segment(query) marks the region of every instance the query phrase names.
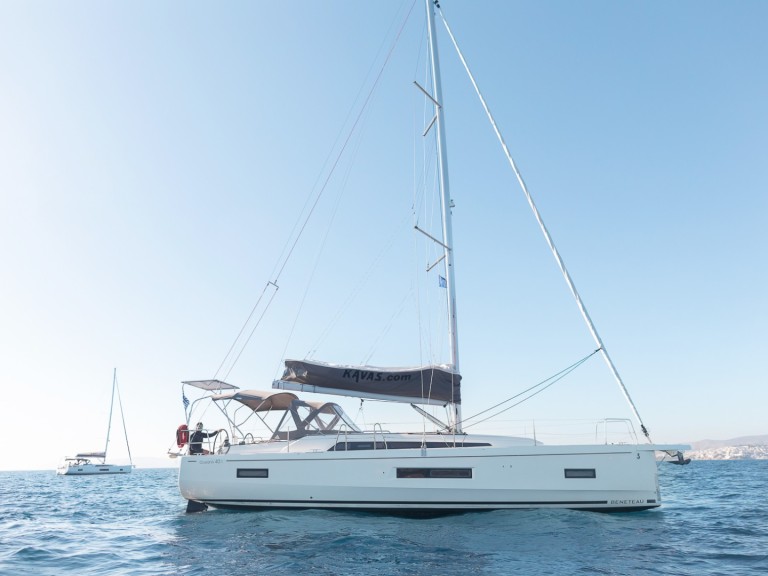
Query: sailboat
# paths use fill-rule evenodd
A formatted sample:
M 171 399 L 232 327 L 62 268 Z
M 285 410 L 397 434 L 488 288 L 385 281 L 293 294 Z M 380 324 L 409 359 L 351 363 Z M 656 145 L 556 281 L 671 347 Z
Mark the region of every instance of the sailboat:
M 177 447 L 169 453 L 180 458 L 179 487 L 189 512 L 215 508 L 258 509 L 281 508 L 345 509 L 404 514 L 433 514 L 523 508 L 562 508 L 601 511 L 638 511 L 661 506 L 656 453 L 676 454 L 686 446 L 662 445 L 636 439 L 629 443 L 545 444 L 534 437 L 466 433 L 462 426 L 462 377 L 459 370 L 453 239 L 440 73 L 435 33 L 438 14 L 447 26 L 437 2 L 425 0 L 431 69 L 431 91 L 418 86 L 434 108 L 434 118 L 427 130 L 436 129 L 439 183 L 442 211 L 442 238 L 429 237 L 442 248 L 441 260 L 445 274 L 439 284 L 446 289 L 451 362 L 413 367 L 384 368 L 290 359 L 270 390 L 241 389 L 220 379 L 190 380 L 181 383 L 186 419 L 176 432 Z M 363 429 L 333 400 L 310 401 L 301 399 L 296 392 L 377 400 L 413 407 L 432 427 L 410 432 L 393 432 L 380 423 Z M 608 355 L 529 196 L 529 201 L 599 348 L 593 353 L 603 355 L 637 417 L 633 403 Z M 226 422 L 220 429 L 204 429 L 202 423 L 194 424 L 193 413 L 222 414 Z M 430 406 L 446 407 L 445 422 L 428 411 Z M 649 436 L 638 415 L 642 433 Z M 199 396 L 191 402 L 187 394 Z
M 57 475 L 93 475 L 124 474 L 131 473 L 133 467 L 125 422 L 115 369 L 113 373 L 113 379 L 108 426 L 107 431 L 105 447 L 103 451 L 77 453 L 74 457 L 67 457 L 57 469 Z M 130 464 L 110 464 L 106 462 L 110 439 L 114 402 L 116 393 L 117 395 Z

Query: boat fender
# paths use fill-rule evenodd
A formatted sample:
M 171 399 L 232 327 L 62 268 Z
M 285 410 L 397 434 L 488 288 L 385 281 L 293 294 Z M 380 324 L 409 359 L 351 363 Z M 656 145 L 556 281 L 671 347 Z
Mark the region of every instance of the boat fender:
M 182 424 L 177 428 L 176 435 L 176 439 L 178 447 L 181 448 L 187 444 L 189 440 L 189 432 L 188 428 L 186 424 Z

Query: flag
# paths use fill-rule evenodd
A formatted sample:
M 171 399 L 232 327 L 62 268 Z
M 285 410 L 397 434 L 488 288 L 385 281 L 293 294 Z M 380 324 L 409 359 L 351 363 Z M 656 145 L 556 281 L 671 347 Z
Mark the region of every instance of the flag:
M 190 402 L 189 401 L 189 400 L 184 393 L 183 391 L 182 393 L 183 404 L 186 411 L 187 407 L 188 408 Z
M 439 276 L 439 287 L 443 288 L 447 288 L 447 282 L 445 278 L 441 276 Z

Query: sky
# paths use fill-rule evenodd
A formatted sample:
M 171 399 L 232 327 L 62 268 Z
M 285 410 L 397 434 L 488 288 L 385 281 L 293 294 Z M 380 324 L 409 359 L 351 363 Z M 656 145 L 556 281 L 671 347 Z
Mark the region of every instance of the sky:
M 113 369 L 117 371 L 132 455 L 142 465 L 172 465 L 166 454 L 184 417 L 180 381 L 217 376 L 243 388 L 269 389 L 283 358 L 312 358 L 342 364 L 407 365 L 446 360 L 443 325 L 427 317 L 440 306 L 440 288 L 415 288 L 430 256 L 415 247 L 413 224 L 435 228 L 434 208 L 418 199 L 421 133 L 429 121 L 414 80 L 423 84 L 424 14 L 421 0 L 289 2 L 61 2 L 11 0 L 0 3 L 0 101 L 0 419 L 7 439 L 0 470 L 52 469 L 67 455 L 104 447 Z M 598 330 L 655 442 L 688 442 L 768 433 L 767 308 L 768 124 L 766 2 L 441 1 L 445 15 Z M 461 65 L 439 25 L 456 265 L 460 358 L 465 416 L 494 405 L 585 357 L 595 348 Z M 550 421 L 632 416 L 604 364 L 595 356 L 579 370 L 482 430 L 545 428 Z M 261 306 L 244 332 L 250 341 L 227 354 L 255 304 Z M 355 417 L 360 402 L 342 399 L 342 405 Z M 122 454 L 113 428 L 112 454 Z M 306 224 L 292 252 L 295 231 Z

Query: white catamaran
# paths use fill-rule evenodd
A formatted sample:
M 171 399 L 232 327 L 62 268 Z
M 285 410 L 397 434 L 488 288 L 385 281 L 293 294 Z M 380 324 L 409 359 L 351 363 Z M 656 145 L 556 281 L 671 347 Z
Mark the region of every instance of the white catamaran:
M 441 513 L 463 511 L 544 507 L 608 511 L 632 511 L 658 507 L 662 503 L 657 478 L 657 452 L 676 454 L 685 446 L 655 445 L 650 442 L 611 443 L 546 445 L 533 438 L 465 433 L 462 424 L 452 229 L 440 73 L 436 40 L 436 20 L 439 15 L 452 41 L 453 36 L 435 0 L 425 0 L 431 64 L 431 90 L 420 87 L 434 108 L 434 118 L 425 133 L 435 129 L 438 159 L 437 170 L 442 210 L 442 239 L 424 233 L 441 248 L 442 285 L 446 290 L 451 363 L 410 368 L 383 368 L 332 364 L 305 360 L 286 360 L 283 376 L 272 384 L 273 391 L 243 390 L 217 379 L 185 381 L 182 388 L 187 420 L 177 431 L 178 450 L 170 454 L 180 457 L 179 487 L 190 512 L 212 506 L 222 508 L 317 508 L 367 510 L 394 513 Z M 431 427 L 411 433 L 389 431 L 379 424 L 362 430 L 335 402 L 302 401 L 294 391 L 381 400 L 413 406 Z M 562 272 L 601 354 L 626 397 L 644 435 L 649 436 L 564 266 L 478 90 L 481 101 Z M 192 439 L 193 414 L 214 405 L 227 420 L 220 430 L 199 430 L 192 453 L 187 449 Z M 429 405 L 447 407 L 445 423 L 427 411 Z M 186 394 L 196 388 L 198 397 L 190 404 Z
M 87 452 L 79 453 L 72 457 L 65 458 L 64 462 L 57 469 L 57 475 L 91 475 L 124 474 L 131 473 L 133 468 L 122 405 L 116 375 L 116 368 L 113 373 L 113 379 L 109 418 L 105 448 L 103 452 Z M 116 392 L 118 401 L 129 460 L 129 464 L 106 464 L 107 452 L 109 448 L 114 402 Z

